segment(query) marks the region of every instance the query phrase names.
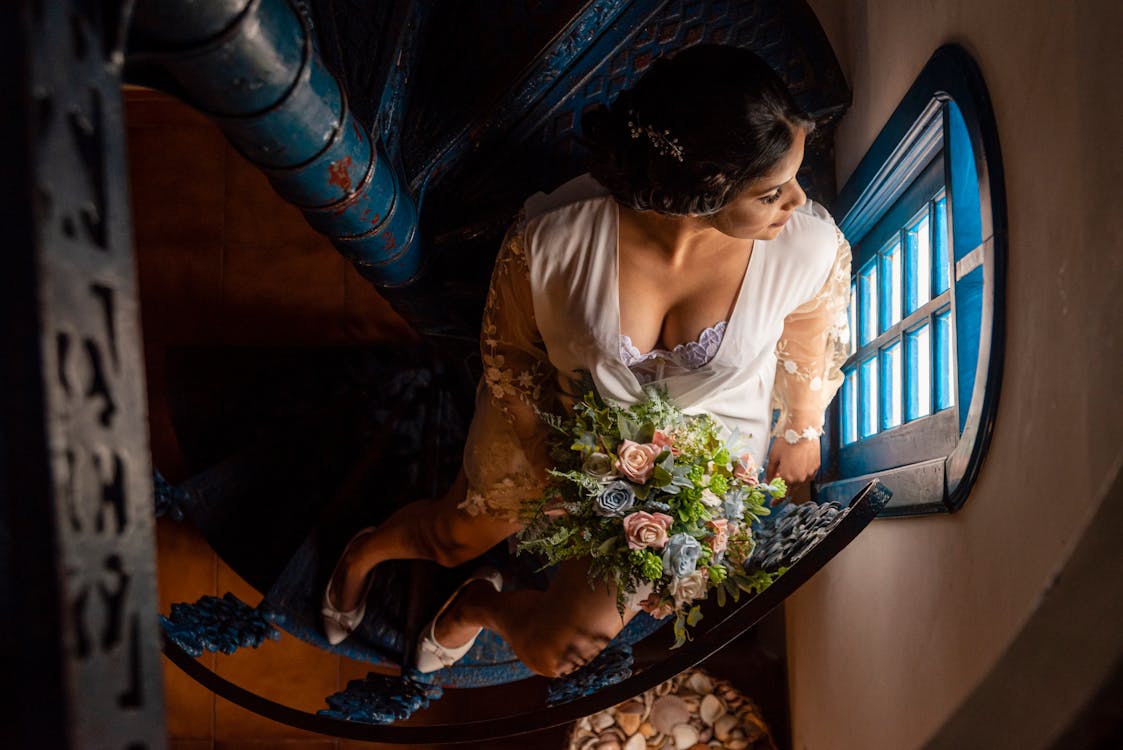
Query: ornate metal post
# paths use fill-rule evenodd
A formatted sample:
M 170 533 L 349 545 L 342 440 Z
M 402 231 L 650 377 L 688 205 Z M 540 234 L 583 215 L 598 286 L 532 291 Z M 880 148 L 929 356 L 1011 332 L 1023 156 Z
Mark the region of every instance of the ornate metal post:
M 16 0 L 5 7 L 0 25 L 0 60 L 5 80 L 0 89 L 0 136 L 11 159 L 0 172 L 3 187 L 4 269 L 0 276 L 0 606 L 0 671 L 17 692 L 0 706 L 5 748 L 165 748 L 154 563 L 151 470 L 148 452 L 136 282 L 132 253 L 120 94 L 123 33 L 131 3 Z

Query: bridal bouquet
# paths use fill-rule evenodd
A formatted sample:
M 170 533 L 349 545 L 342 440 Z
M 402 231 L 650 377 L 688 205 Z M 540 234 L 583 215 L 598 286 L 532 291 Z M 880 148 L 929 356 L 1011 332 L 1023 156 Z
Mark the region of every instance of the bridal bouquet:
M 649 390 L 643 402 L 626 408 L 603 403 L 592 392 L 576 405 L 570 418 L 542 415 L 558 435 L 552 446 L 556 462 L 542 497 L 524 504 L 519 550 L 544 555 L 547 566 L 579 557 L 590 557 L 589 581 L 615 584 L 620 613 L 639 590 L 651 590 L 640 606 L 657 619 L 675 614 L 675 648 L 689 639 L 688 629 L 702 618 L 698 604 L 713 589 L 719 605 L 745 591 L 760 593 L 780 572 L 747 574 L 744 567 L 754 548 L 751 522 L 769 513 L 769 502 L 787 494 L 783 479 L 764 484 L 750 454 L 737 455 L 736 438 L 722 440 L 717 423 L 709 415 L 687 415 L 672 405 L 661 391 Z

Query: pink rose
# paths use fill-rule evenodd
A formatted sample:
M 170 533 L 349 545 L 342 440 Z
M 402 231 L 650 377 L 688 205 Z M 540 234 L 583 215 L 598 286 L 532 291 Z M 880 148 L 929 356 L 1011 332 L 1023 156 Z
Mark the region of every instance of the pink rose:
M 650 477 L 653 471 L 655 459 L 663 450 L 653 443 L 639 444 L 629 440 L 624 440 L 618 448 L 618 459 L 616 463 L 617 469 L 628 478 L 635 482 L 642 484 Z
M 733 474 L 735 478 L 751 486 L 757 485 L 759 470 L 755 463 L 751 454 L 746 453 L 739 458 L 733 469 Z
M 661 619 L 667 617 L 675 611 L 675 607 L 673 603 L 663 601 L 660 595 L 656 593 L 653 593 L 640 603 L 641 608 L 655 619 Z
M 652 439 L 652 443 L 660 448 L 669 450 L 673 456 L 678 456 L 680 452 L 674 445 L 674 440 L 673 436 L 661 430 L 655 430 Z
M 707 522 L 706 526 L 712 533 L 708 540 L 709 545 L 713 553 L 716 555 L 726 550 L 728 544 L 729 532 L 728 523 L 727 519 L 722 518 Z
M 651 547 L 649 548 L 662 549 L 668 541 L 668 533 L 673 521 L 672 517 L 662 513 L 650 513 L 640 511 L 627 515 L 623 520 L 626 541 L 630 549 L 636 550 Z

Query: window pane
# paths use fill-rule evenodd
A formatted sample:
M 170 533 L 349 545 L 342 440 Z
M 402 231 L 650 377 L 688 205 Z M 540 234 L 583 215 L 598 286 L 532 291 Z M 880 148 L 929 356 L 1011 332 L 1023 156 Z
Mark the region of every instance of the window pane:
M 858 419 L 857 400 L 858 392 L 858 374 L 856 370 L 851 369 L 844 372 L 844 379 L 842 387 L 841 410 L 842 443 L 846 445 L 854 442 L 858 439 L 857 431 Z
M 879 398 L 878 379 L 878 358 L 874 356 L 861 363 L 860 372 L 860 388 L 859 411 L 860 437 L 864 438 L 876 433 L 878 429 L 878 402 Z
M 884 430 L 900 425 L 902 421 L 902 386 L 901 345 L 899 341 L 882 350 L 880 354 L 881 363 L 881 429 Z
M 906 231 L 907 259 L 908 268 L 906 298 L 907 313 L 911 313 L 929 301 L 931 297 L 931 252 L 929 236 L 929 219 L 926 213 Z
M 858 308 L 857 295 L 857 283 L 852 281 L 850 293 L 850 304 L 848 310 L 850 336 L 849 337 L 849 354 L 852 355 L 857 351 L 859 331 L 857 323 Z
M 859 312 L 861 333 L 860 338 L 860 344 L 863 345 L 877 337 L 878 310 L 877 259 L 875 258 L 870 260 L 862 270 L 859 277 L 859 298 L 860 308 Z
M 941 196 L 935 201 L 934 212 L 934 229 L 933 233 L 934 255 L 933 267 L 934 281 L 934 294 L 939 295 L 950 287 L 950 273 L 947 230 L 947 203 L 946 196 Z
M 901 320 L 902 312 L 901 246 L 899 238 L 881 253 L 881 295 L 882 303 L 880 331 L 883 332 Z
M 955 395 L 953 366 L 952 335 L 952 319 L 950 310 L 937 315 L 935 325 L 936 346 L 935 357 L 935 391 L 936 409 L 941 410 L 951 407 L 955 402 Z
M 907 388 L 906 411 L 906 420 L 910 421 L 931 414 L 932 409 L 931 376 L 931 339 L 929 326 L 927 323 L 906 335 L 907 372 L 906 376 Z

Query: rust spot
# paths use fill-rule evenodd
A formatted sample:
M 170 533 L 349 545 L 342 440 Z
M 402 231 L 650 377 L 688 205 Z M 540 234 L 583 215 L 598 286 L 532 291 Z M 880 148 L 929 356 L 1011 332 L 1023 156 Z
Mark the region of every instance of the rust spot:
M 384 249 L 388 251 L 396 248 L 396 240 L 392 233 L 387 231 L 383 235 L 383 241 Z
M 349 169 L 352 163 L 352 158 L 348 156 L 343 159 L 329 165 L 329 184 L 338 187 L 345 193 L 349 193 L 352 187 Z

